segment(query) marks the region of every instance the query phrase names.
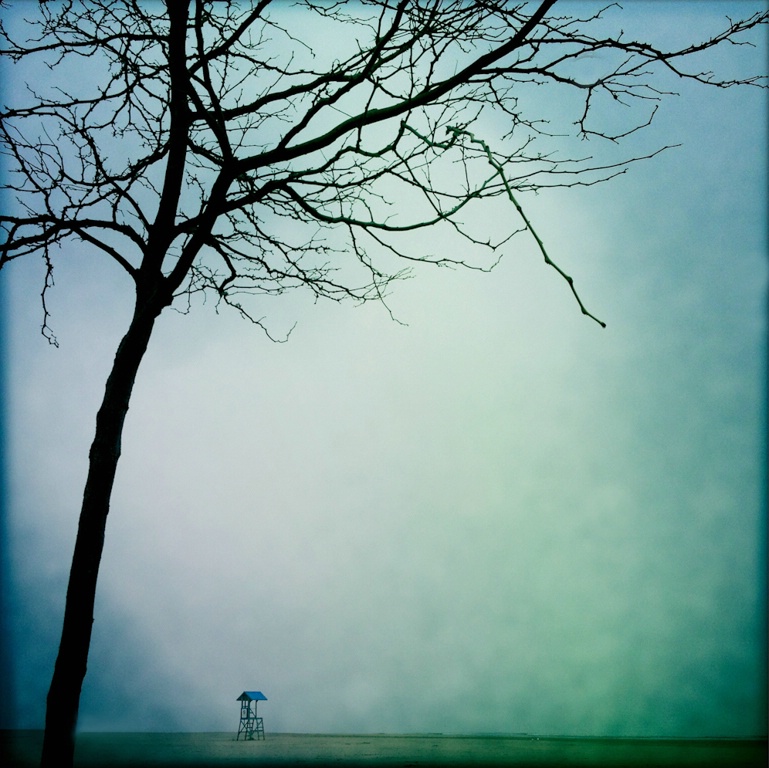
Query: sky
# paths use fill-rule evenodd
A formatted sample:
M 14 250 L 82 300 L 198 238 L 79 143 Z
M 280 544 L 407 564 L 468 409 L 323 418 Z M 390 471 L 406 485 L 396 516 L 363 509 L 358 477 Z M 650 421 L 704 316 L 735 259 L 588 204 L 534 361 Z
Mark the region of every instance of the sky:
M 296 326 L 286 344 L 275 344 L 241 319 L 206 306 L 162 315 L 138 378 L 126 426 L 99 582 L 93 640 L 79 717 L 81 730 L 235 731 L 242 690 L 262 690 L 269 700 L 258 706 L 268 732 L 415 732 L 630 736 L 751 736 L 765 732 L 765 602 L 767 198 L 767 97 L 756 89 L 718 91 L 681 84 L 679 96 L 665 101 L 645 143 L 682 144 L 603 186 L 557 191 L 526 200 L 532 221 L 606 330 L 581 315 L 566 285 L 520 237 L 492 274 L 426 268 L 396 287 L 390 302 L 399 324 L 379 305 L 356 307 L 289 298 L 269 309 L 277 331 Z M 4 727 L 40 728 L 55 654 L 95 412 L 114 351 L 130 315 L 131 289 L 114 267 L 73 248 L 59 266 L 49 302 L 58 350 L 40 335 L 39 264 L 19 263 L 0 274 L 4 315 L 5 439 L 5 634 L 14 691 Z M 724 15 L 724 3 L 645 4 L 644 32 L 697 31 Z M 766 65 L 765 39 L 754 49 L 732 49 L 715 64 L 757 70 Z M 501 210 L 491 205 L 486 226 L 494 231 Z M 731 3 L 730 13 L 761 6 Z

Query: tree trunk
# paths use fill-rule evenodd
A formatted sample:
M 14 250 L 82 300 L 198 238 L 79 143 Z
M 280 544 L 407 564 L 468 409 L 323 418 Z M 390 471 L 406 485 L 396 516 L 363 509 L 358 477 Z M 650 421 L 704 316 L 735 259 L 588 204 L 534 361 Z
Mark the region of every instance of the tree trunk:
M 84 492 L 77 536 L 70 572 L 60 646 L 47 699 L 46 721 L 41 764 L 44 768 L 69 768 L 73 765 L 76 727 L 82 685 L 86 672 L 92 627 L 97 579 L 116 468 L 120 456 L 122 431 L 136 375 L 161 308 L 147 310 L 148 304 L 137 301 L 137 307 L 127 332 L 119 345 L 97 417 L 95 435 L 89 455 L 89 469 Z

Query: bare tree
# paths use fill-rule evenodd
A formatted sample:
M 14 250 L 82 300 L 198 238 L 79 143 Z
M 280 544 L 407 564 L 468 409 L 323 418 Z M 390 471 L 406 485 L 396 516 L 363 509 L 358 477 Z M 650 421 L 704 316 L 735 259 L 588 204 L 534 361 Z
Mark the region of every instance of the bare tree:
M 159 315 L 169 306 L 188 310 L 196 294 L 207 295 L 270 332 L 260 309 L 260 298 L 302 288 L 321 299 L 385 302 L 391 282 L 406 275 L 412 262 L 491 269 L 516 233 L 533 238 L 544 260 L 566 282 L 583 314 L 602 324 L 584 305 L 571 279 L 550 256 L 518 199 L 528 191 L 601 183 L 621 173 L 641 155 L 598 161 L 566 136 L 613 147 L 652 122 L 669 75 L 719 87 L 765 84 L 763 76 L 734 80 L 697 69 L 698 55 L 723 44 L 750 44 L 744 34 L 769 21 L 766 10 L 732 21 L 707 39 L 666 51 L 616 29 L 623 21 L 621 6 L 566 5 L 562 13 L 553 0 L 532 3 L 366 0 L 357 3 L 301 1 L 291 8 L 259 0 L 239 4 L 197 0 L 69 0 L 24 7 L 27 34 L 2 27 L 2 55 L 27 73 L 27 93 L 2 108 L 2 142 L 8 170 L 4 186 L 17 200 L 11 213 L 1 214 L 0 268 L 21 257 L 36 256 L 45 264 L 42 334 L 56 345 L 45 303 L 59 249 L 70 240 L 107 257 L 122 269 L 136 290 L 133 315 L 115 357 L 97 417 L 68 589 L 60 647 L 48 697 L 42 765 L 71 766 L 81 687 L 86 671 L 97 579 L 123 427 L 136 375 Z M 498 242 L 473 227 L 473 209 L 492 197 L 510 201 L 510 228 Z M 448 230 L 461 244 L 454 253 L 415 253 L 403 236 L 428 226 Z M 531 91 L 544 85 L 575 111 L 563 125 L 553 126 L 537 114 Z M 619 122 L 596 123 L 601 102 L 613 106 Z M 317 31 L 334 35 L 330 52 L 319 41 Z M 38 61 L 50 68 L 44 78 L 33 79 Z

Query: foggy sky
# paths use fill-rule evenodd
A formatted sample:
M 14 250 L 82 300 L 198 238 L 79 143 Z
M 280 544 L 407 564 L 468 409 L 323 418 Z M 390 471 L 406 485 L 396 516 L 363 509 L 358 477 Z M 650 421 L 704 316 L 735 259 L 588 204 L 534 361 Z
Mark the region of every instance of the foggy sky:
M 379 306 L 316 305 L 298 296 L 266 307 L 279 334 L 297 324 L 286 344 L 275 344 L 239 319 L 206 306 L 162 315 L 138 379 L 126 426 L 100 578 L 93 640 L 79 727 L 104 730 L 235 730 L 240 691 L 261 689 L 269 700 L 258 707 L 269 732 L 488 732 L 624 736 L 738 736 L 765 733 L 762 597 L 766 314 L 766 97 L 756 90 L 718 92 L 679 83 L 680 97 L 665 102 L 647 143 L 683 143 L 604 186 L 542 194 L 525 203 L 551 254 L 572 274 L 589 309 L 609 324 L 605 330 L 581 315 L 569 290 L 522 236 L 491 275 L 425 268 L 395 289 L 390 305 L 403 326 Z M 0 276 L 6 310 L 8 626 L 14 656 L 15 727 L 42 727 L 94 419 L 113 353 L 130 317 L 131 286 L 111 264 L 71 247 L 61 260 L 49 301 L 59 350 L 40 336 L 39 264 L 16 264 Z M 656 4 L 654 24 L 664 30 L 723 16 L 723 4 Z M 731 52 L 740 65 L 765 66 L 767 46 Z M 489 230 L 509 209 L 488 208 Z

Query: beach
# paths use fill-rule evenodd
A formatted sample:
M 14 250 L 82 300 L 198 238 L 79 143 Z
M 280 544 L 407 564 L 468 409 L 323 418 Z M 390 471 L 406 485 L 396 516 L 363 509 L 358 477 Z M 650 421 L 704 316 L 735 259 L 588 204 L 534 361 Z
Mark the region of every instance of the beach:
M 701 768 L 764 768 L 767 764 L 767 740 L 700 739 L 689 740 L 615 739 L 521 736 L 458 736 L 438 734 L 401 735 L 361 735 L 267 734 L 266 739 L 257 741 L 236 741 L 235 734 L 231 733 L 83 733 L 78 735 L 75 764 L 80 768 L 122 768 L 148 766 L 159 768 L 261 766 L 462 766 L 562 766 L 620 768 L 635 766 L 647 768 L 686 766 Z M 42 739 L 41 731 L 0 731 L 0 754 L 4 768 L 29 768 L 38 764 Z

